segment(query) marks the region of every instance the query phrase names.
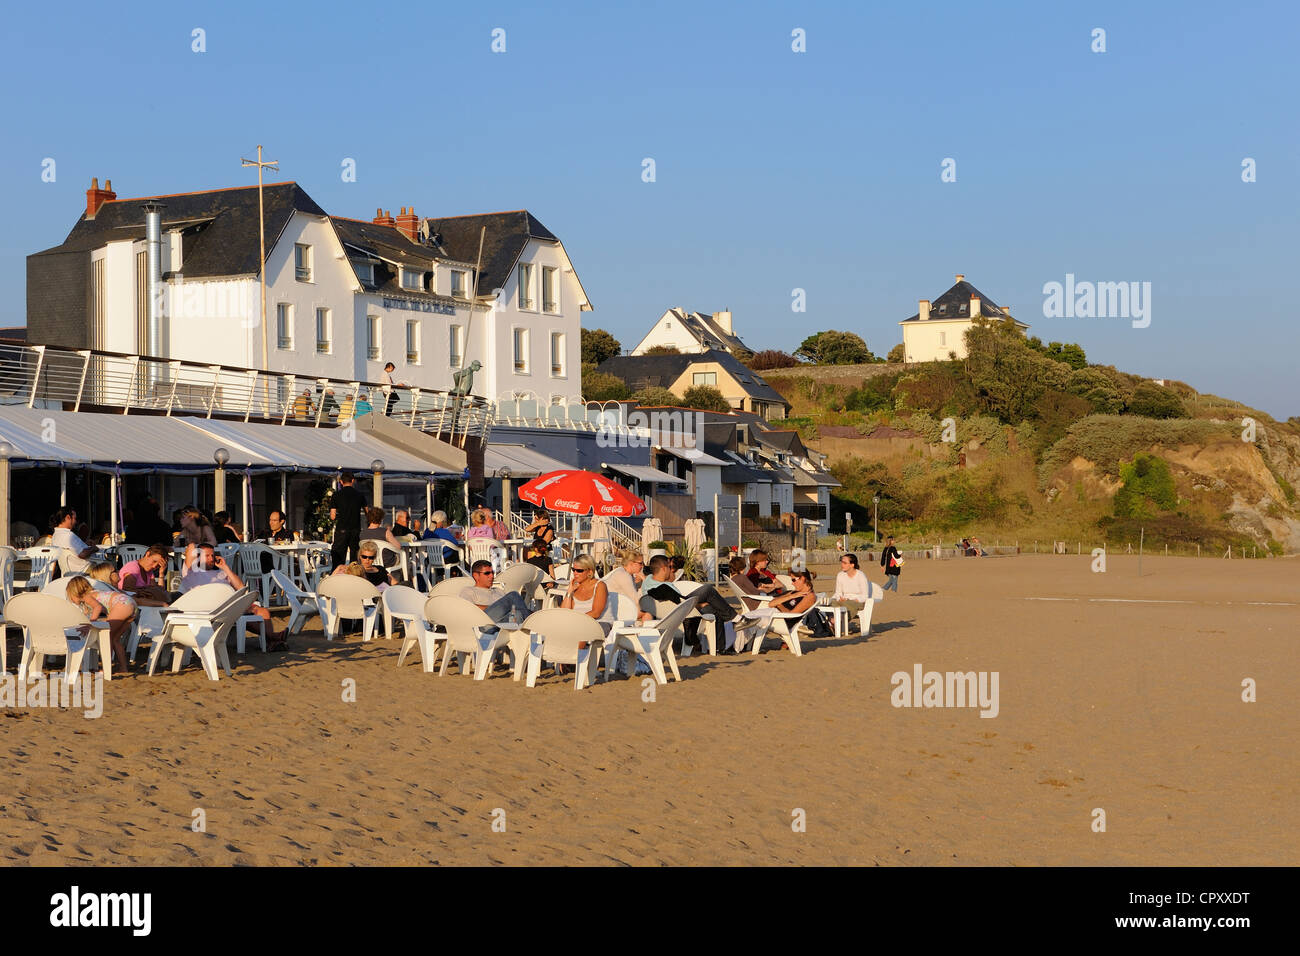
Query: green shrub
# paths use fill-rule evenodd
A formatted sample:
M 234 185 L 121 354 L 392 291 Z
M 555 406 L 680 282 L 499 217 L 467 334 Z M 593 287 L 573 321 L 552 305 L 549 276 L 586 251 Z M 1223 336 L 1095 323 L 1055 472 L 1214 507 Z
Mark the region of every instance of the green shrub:
M 1187 418 L 1187 411 L 1182 401 L 1175 393 L 1152 382 L 1143 382 L 1137 386 L 1128 404 L 1128 413 L 1156 419 Z
M 1122 485 L 1114 499 L 1114 514 L 1117 519 L 1154 517 L 1159 511 L 1169 511 L 1175 508 L 1178 500 L 1174 480 L 1167 463 L 1157 456 L 1139 452 L 1130 463 L 1122 464 L 1120 470 Z

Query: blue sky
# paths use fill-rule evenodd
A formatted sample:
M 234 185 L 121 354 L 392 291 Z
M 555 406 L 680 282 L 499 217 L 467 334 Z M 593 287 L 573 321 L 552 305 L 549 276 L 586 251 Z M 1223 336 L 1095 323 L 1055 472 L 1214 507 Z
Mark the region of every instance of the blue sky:
M 1300 16 L 1294 3 L 937 3 L 919 4 L 757 3 L 366 5 L 156 4 L 9 7 L 0 63 L 6 147 L 0 154 L 0 324 L 24 324 L 26 254 L 60 243 L 82 210 L 90 177 L 111 178 L 120 197 L 230 186 L 256 181 L 238 162 L 259 144 L 330 213 L 361 218 L 410 204 L 423 216 L 528 208 L 563 240 L 596 310 L 584 319 L 632 346 L 667 306 L 733 311 L 738 332 L 752 348 L 794 349 L 805 335 L 828 327 L 856 331 L 881 355 L 901 339 L 898 322 L 947 289 L 958 272 L 1047 340 L 1079 341 L 1093 360 L 1248 402 L 1278 417 L 1300 414 L 1298 303 L 1286 294 L 1296 272 L 1300 143 L 1294 104 L 1300 73 L 1294 48 Z M 1043 284 L 1076 280 L 1152 282 L 1152 324 L 1137 330 L 1126 319 L 1045 319 Z M 792 289 L 806 290 L 807 312 L 791 312 Z M 940 182 L 943 159 L 956 160 L 956 182 Z M 356 159 L 357 182 L 341 181 L 343 159 Z M 493 29 L 505 29 L 506 53 L 491 52 Z M 1092 53 L 1093 29 L 1105 29 L 1106 53 Z M 56 160 L 56 182 L 41 182 L 44 158 Z M 1243 183 L 1241 162 L 1255 159 L 1257 182 Z M 791 51 L 793 29 L 805 30 L 806 53 Z M 194 28 L 205 30 L 206 53 L 191 51 Z M 644 158 L 655 159 L 656 182 L 641 181 Z

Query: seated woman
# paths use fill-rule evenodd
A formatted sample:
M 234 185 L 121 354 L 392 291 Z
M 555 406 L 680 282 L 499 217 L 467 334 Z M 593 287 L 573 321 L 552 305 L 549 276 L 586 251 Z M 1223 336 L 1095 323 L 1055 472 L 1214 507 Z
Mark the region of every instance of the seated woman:
M 360 576 L 382 590 L 386 587 L 398 583 L 396 579 L 378 560 L 378 546 L 374 540 L 362 542 L 359 549 L 358 557 L 362 572 Z
M 470 515 L 470 527 L 466 533 L 466 539 L 481 538 L 490 538 L 494 540 L 498 540 L 494 526 L 490 519 L 490 514 L 484 508 L 477 508 Z
M 359 540 L 363 546 L 368 541 L 374 542 L 377 548 L 380 543 L 385 544 L 400 556 L 401 552 L 401 544 L 391 530 L 383 524 L 384 514 L 382 509 L 374 507 L 366 507 L 365 514 L 368 527 L 361 531 Z M 379 567 L 391 570 L 392 565 L 379 565 Z
M 548 546 L 554 541 L 555 531 L 551 524 L 548 513 L 540 509 L 534 511 L 533 519 L 524 530 L 525 534 L 532 534 L 536 538 L 541 540 Z
M 221 511 L 213 515 L 213 531 L 217 544 L 240 543 L 241 539 L 238 531 L 233 524 L 231 516 L 227 511 Z
M 525 559 L 526 563 L 533 565 L 552 578 L 554 578 L 554 565 L 549 553 L 549 547 L 540 539 L 535 539 L 527 548 Z M 542 587 L 549 590 L 557 586 L 554 580 L 542 583 Z
M 807 612 L 813 608 L 818 598 L 811 585 L 815 576 L 813 571 L 805 570 L 791 573 L 796 588 L 787 595 L 772 601 L 771 606 L 778 614 L 798 614 Z M 814 637 L 833 637 L 833 632 L 820 613 L 815 612 L 805 617 L 804 622 L 810 629 Z
M 619 565 L 602 579 L 610 592 L 624 595 L 635 608 L 638 604 L 641 586 L 644 580 L 644 564 L 641 551 L 629 548 L 619 552 Z
M 856 621 L 858 614 L 869 600 L 870 584 L 865 574 L 859 570 L 859 564 L 856 554 L 846 553 L 840 557 L 841 571 L 837 574 L 835 589 L 831 603 L 848 608 L 851 621 Z
M 608 634 L 613 622 L 612 608 L 605 583 L 597 578 L 595 561 L 588 555 L 578 555 L 572 562 L 569 585 L 560 607 L 578 611 L 594 619 L 601 624 L 602 629 Z
M 751 583 L 756 589 L 765 594 L 778 594 L 785 590 L 777 581 L 774 574 L 768 569 L 770 559 L 768 553 L 760 549 L 756 549 L 750 553 L 748 568 L 746 575 Z
M 359 577 L 365 577 L 365 571 L 360 562 L 353 562 L 349 564 L 340 564 L 331 572 L 331 576 L 338 575 L 347 575 Z
M 105 619 L 109 622 L 109 640 L 117 666 L 112 666 L 112 662 L 105 662 L 115 676 L 129 674 L 123 636 L 137 612 L 135 602 L 131 597 L 111 586 L 103 591 L 97 590 L 91 578 L 79 575 L 69 580 L 65 592 L 68 601 L 78 607 L 91 621 Z M 111 565 L 101 562 L 91 567 L 112 569 Z

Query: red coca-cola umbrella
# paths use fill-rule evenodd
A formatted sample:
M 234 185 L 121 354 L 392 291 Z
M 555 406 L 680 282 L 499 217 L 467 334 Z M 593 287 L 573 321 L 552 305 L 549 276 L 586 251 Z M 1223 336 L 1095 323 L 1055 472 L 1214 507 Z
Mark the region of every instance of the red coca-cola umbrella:
M 624 517 L 642 514 L 646 511 L 645 502 L 618 484 L 595 473 L 576 469 L 557 471 L 541 475 L 520 487 L 517 494 L 521 500 L 550 510 L 577 515 L 589 514 Z

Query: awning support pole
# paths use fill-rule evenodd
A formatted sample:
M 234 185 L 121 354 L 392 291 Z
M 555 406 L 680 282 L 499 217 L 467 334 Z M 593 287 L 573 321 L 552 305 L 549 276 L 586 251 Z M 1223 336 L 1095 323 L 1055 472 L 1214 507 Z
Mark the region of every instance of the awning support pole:
M 60 507 L 67 508 L 67 472 L 66 467 L 61 467 L 59 471 L 60 479 Z

